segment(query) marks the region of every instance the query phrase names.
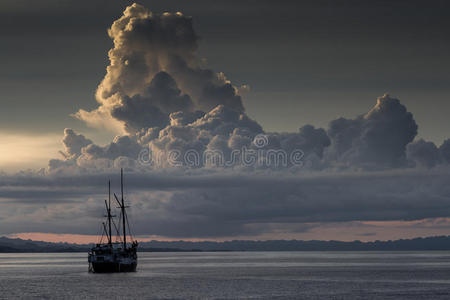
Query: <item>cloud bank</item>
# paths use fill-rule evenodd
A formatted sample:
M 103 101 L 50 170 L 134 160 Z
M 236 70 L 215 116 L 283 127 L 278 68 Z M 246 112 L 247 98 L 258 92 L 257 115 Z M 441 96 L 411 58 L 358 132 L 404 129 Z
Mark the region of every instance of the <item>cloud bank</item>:
M 301 176 L 274 170 L 269 176 L 265 172 L 239 173 L 234 171 L 208 174 L 196 170 L 189 174 L 177 172 L 158 171 L 145 173 L 131 172 L 125 174 L 126 195 L 133 206 L 129 210 L 133 220 L 133 233 L 140 235 L 154 235 L 179 238 L 186 237 L 208 238 L 219 237 L 257 236 L 282 229 L 294 232 L 308 229 L 322 223 L 333 222 L 411 220 L 446 217 L 450 211 L 448 205 L 450 173 L 436 170 L 423 172 L 409 169 L 392 172 L 371 172 L 359 173 L 351 172 L 306 174 Z M 0 195 L 4 208 L 0 213 L 3 233 L 27 232 L 31 231 L 65 233 L 95 234 L 100 227 L 99 219 L 103 214 L 103 199 L 106 193 L 105 178 L 111 178 L 113 189 L 116 193 L 120 177 L 115 173 L 98 173 L 67 176 L 43 176 L 34 174 L 23 174 L 19 177 L 1 175 Z
M 397 99 L 386 94 L 378 98 L 374 106 L 365 113 L 352 119 L 340 118 L 330 121 L 328 129 L 318 128 L 308 124 L 291 133 L 265 132 L 261 125 L 246 114 L 239 90 L 223 74 L 204 67 L 197 53 L 198 37 L 193 28 L 192 19 L 179 12 L 155 14 L 137 3 L 126 8 L 122 16 L 114 22 L 108 32 L 115 46 L 108 53 L 110 63 L 96 93 L 98 107 L 91 111 L 81 109 L 73 115 L 89 125 L 115 131 L 119 134 L 108 145 L 100 145 L 70 129 L 64 130 L 62 158 L 50 160 L 48 168 L 39 172 L 2 176 L 0 195 L 2 201 L 15 204 L 2 212 L 1 228 L 6 233 L 35 230 L 62 233 L 91 233 L 101 214 L 104 181 L 122 167 L 126 170 L 127 185 L 131 192 L 137 234 L 149 234 L 170 237 L 230 237 L 244 235 L 257 235 L 288 228 L 293 232 L 307 230 L 310 223 L 331 222 L 410 220 L 445 217 L 450 213 L 448 206 L 449 188 L 450 138 L 439 147 L 430 142 L 415 139 L 419 128 L 410 111 Z
M 134 169 L 141 169 L 144 155 L 148 156 L 145 168 L 149 169 L 173 167 L 222 167 L 239 168 L 245 165 L 246 169 L 265 168 L 273 169 L 290 168 L 306 170 L 350 169 L 355 170 L 382 170 L 418 166 L 429 168 L 448 161 L 447 144 L 436 150 L 419 150 L 420 142 L 413 142 L 418 132 L 418 127 L 412 115 L 400 101 L 386 94 L 378 98 L 374 106 L 367 112 L 353 119 L 339 118 L 330 122 L 327 130 L 304 124 L 297 133 L 266 133 L 258 123 L 247 116 L 238 89 L 223 74 L 203 67 L 197 52 L 199 39 L 193 28 L 192 19 L 179 12 L 155 14 L 137 3 L 126 8 L 122 16 L 114 22 L 108 32 L 115 45 L 108 53 L 110 62 L 105 76 L 95 94 L 100 107 L 92 111 L 79 110 L 74 116 L 94 126 L 102 126 L 112 129 L 120 129 L 120 134 L 108 145 L 100 146 L 67 128 L 63 142 L 65 160 L 53 161 L 48 172 L 60 171 L 69 165 L 84 168 L 114 168 L 121 165 Z M 290 159 L 295 155 L 302 158 L 301 168 Z M 219 162 L 206 159 L 213 154 L 220 155 Z M 242 162 L 250 159 L 256 161 L 250 166 Z M 257 152 L 252 158 L 247 154 Z

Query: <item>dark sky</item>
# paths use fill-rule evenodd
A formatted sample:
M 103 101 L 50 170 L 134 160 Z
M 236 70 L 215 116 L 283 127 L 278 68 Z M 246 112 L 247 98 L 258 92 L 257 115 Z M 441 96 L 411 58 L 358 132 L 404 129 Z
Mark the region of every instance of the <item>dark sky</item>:
M 449 72 L 450 66 L 450 3 L 446 1 L 183 1 L 153 1 L 139 1 L 154 12 L 180 11 L 193 17 L 196 31 L 202 38 L 199 51 L 213 70 L 223 72 L 235 85 L 250 84 L 251 92 L 243 98 L 247 113 L 261 123 L 267 131 L 294 131 L 306 123 L 326 127 L 329 121 L 339 116 L 352 117 L 365 112 L 386 92 L 400 99 L 413 114 L 419 126 L 419 136 L 440 144 L 450 130 Z M 88 129 L 79 121 L 69 116 L 80 108 L 89 109 L 96 107 L 94 92 L 108 65 L 107 52 L 112 45 L 105 31 L 131 1 L 91 1 L 47 0 L 39 1 L 8 0 L 0 2 L 0 32 L 1 36 L 0 59 L 0 84 L 2 107 L 0 111 L 0 132 L 61 133 L 66 126 L 89 133 L 101 143 L 110 139 Z

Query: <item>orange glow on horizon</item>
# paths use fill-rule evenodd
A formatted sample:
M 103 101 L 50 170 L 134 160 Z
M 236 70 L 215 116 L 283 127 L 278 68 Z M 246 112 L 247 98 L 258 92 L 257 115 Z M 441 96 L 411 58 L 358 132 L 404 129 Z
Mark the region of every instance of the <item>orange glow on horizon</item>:
M 61 234 L 45 233 L 34 232 L 30 233 L 20 233 L 10 234 L 6 236 L 9 238 L 17 238 L 27 240 L 40 241 L 56 243 L 61 243 L 84 244 L 95 243 L 99 242 L 100 237 L 95 235 L 68 234 Z M 209 239 L 187 238 L 170 238 L 158 236 L 149 236 L 147 237 L 135 237 L 136 240 L 143 242 L 152 241 L 152 240 L 161 241 L 181 241 L 179 240 L 195 242 L 210 240 L 208 241 L 223 241 L 220 239 Z
M 321 224 L 317 223 L 309 223 L 312 227 L 309 231 L 295 233 L 288 231 L 281 230 L 256 236 L 233 236 L 217 238 L 210 237 L 206 238 L 172 238 L 155 235 L 133 237 L 141 242 L 156 241 L 180 241 L 193 242 L 210 241 L 221 242 L 235 240 L 288 240 L 292 239 L 303 240 L 332 240 L 349 241 L 360 240 L 365 242 L 379 240 L 392 240 L 404 238 L 411 238 L 442 235 L 448 235 L 448 228 L 450 225 L 450 218 L 433 218 L 427 219 L 408 221 L 358 221 L 347 223 Z M 16 233 L 7 235 L 8 238 L 18 238 L 26 240 L 40 241 L 58 243 L 63 242 L 77 244 L 99 243 L 100 237 L 95 235 L 69 234 L 61 234 L 34 232 L 27 233 Z

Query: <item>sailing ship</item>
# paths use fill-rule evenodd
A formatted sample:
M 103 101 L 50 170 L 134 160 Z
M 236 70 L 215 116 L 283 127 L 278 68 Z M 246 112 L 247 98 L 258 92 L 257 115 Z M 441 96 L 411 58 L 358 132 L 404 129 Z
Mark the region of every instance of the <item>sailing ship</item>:
M 119 206 L 120 212 L 118 225 L 114 220 L 114 216 L 111 212 L 111 185 L 109 180 L 108 185 L 108 200 L 105 200 L 107 223 L 103 222 L 102 230 L 103 232 L 99 243 L 96 244 L 89 252 L 88 256 L 89 268 L 89 272 L 100 273 L 125 272 L 135 272 L 137 267 L 137 250 L 138 244 L 129 233 L 130 243 L 127 244 L 127 227 L 129 230 L 128 217 L 127 219 L 126 208 L 123 193 L 123 171 L 121 168 L 121 199 L 119 200 L 115 193 L 113 195 Z M 115 241 L 113 243 L 112 230 L 113 226 L 117 234 Z M 106 235 L 106 242 L 102 241 Z

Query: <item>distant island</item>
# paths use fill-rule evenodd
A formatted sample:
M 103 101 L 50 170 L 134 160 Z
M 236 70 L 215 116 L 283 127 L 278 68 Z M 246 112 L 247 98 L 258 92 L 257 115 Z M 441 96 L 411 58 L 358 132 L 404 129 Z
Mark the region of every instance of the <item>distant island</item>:
M 219 251 L 415 251 L 438 250 L 450 250 L 450 236 L 436 236 L 431 237 L 408 239 L 402 239 L 391 241 L 378 241 L 368 242 L 354 241 L 350 242 L 338 241 L 326 241 L 312 240 L 308 241 L 294 240 L 268 240 L 264 241 L 236 240 L 222 242 L 206 241 L 200 242 L 178 241 L 158 241 L 140 242 L 140 252 L 166 252 Z M 87 252 L 92 245 L 86 244 L 85 245 L 65 243 L 55 243 L 0 237 L 0 253 L 17 253 L 34 252 L 38 253 L 53 252 Z

